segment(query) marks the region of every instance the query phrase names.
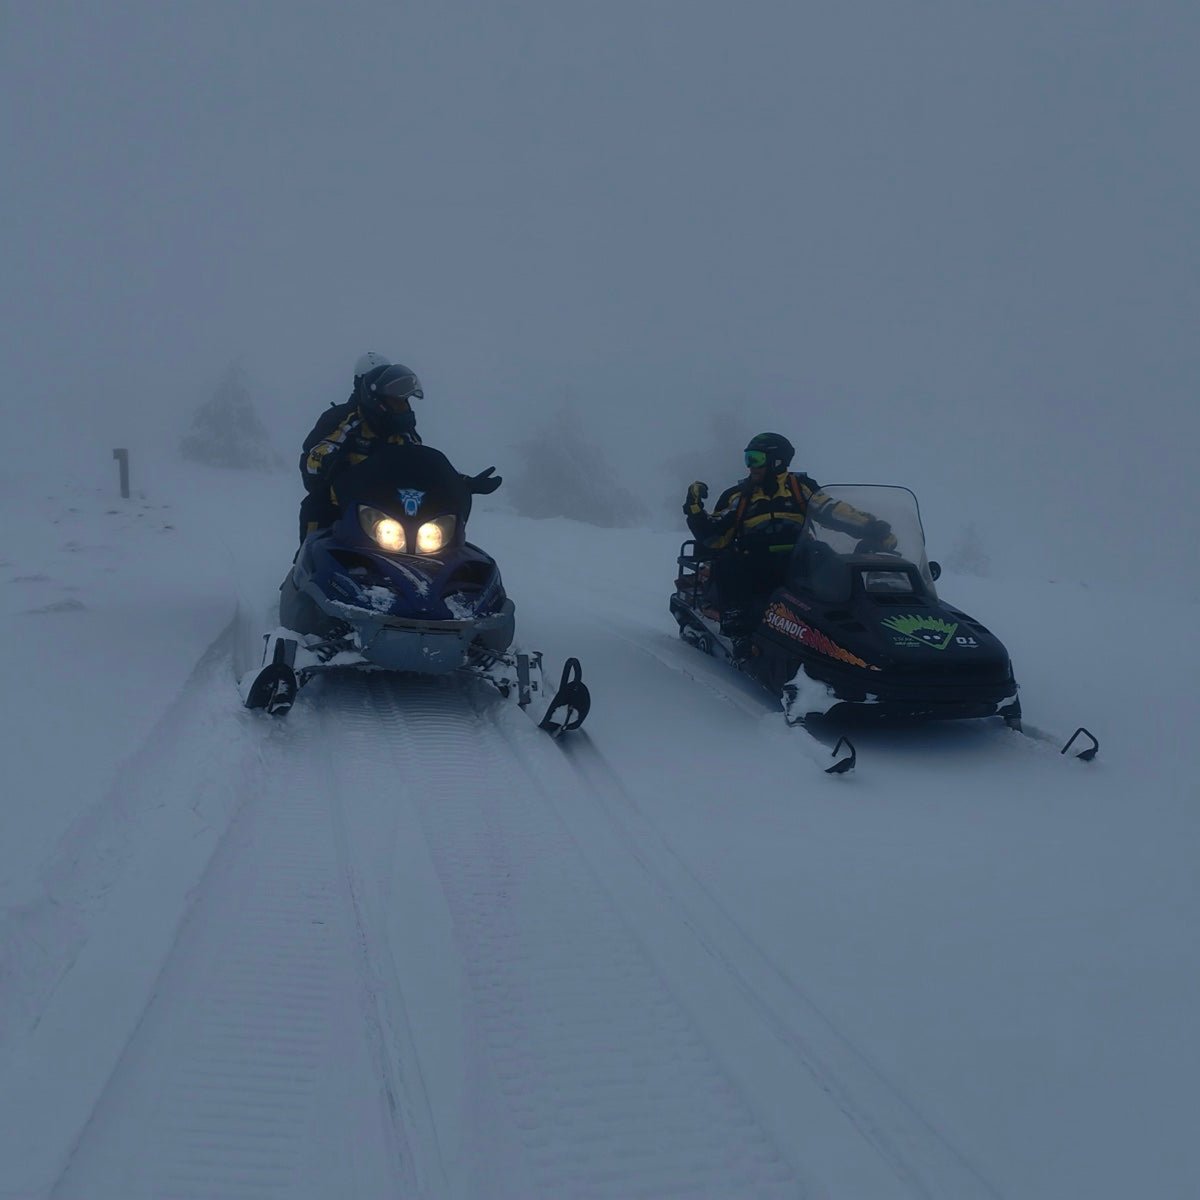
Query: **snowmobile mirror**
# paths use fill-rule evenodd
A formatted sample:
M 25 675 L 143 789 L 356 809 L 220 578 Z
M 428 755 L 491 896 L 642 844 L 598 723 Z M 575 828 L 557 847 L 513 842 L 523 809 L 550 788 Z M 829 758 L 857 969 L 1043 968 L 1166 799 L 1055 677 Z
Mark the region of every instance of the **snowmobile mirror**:
M 931 561 L 928 563 L 931 578 L 936 582 L 940 577 L 942 573 L 942 569 L 940 565 L 937 561 Z

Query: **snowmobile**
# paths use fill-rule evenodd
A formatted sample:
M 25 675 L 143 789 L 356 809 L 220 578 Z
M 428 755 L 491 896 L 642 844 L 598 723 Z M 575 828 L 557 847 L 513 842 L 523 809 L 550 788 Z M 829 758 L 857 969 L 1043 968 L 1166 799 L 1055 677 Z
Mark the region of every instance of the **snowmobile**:
M 545 686 L 541 653 L 514 651 L 514 602 L 506 595 L 496 561 L 465 538 L 472 497 L 465 480 L 439 451 L 420 445 L 389 446 L 339 475 L 335 484 L 341 512 L 337 522 L 306 537 L 280 590 L 280 627 L 266 635 L 262 667 L 241 682 L 245 706 L 281 716 L 291 708 L 300 687 L 321 672 L 348 668 L 439 675 L 457 672 L 483 680 L 537 719 L 540 727 L 556 736 L 579 728 L 588 714 L 591 699 L 576 658 L 567 659 L 556 692 Z
M 1000 716 L 1011 729 L 1023 731 L 1017 684 L 1007 649 L 982 623 L 940 599 L 935 588 L 941 567 L 928 561 L 916 495 L 903 486 L 841 485 L 824 488 L 814 497 L 789 561 L 786 582 L 767 597 L 752 634 L 736 641 L 723 632 L 709 554 L 693 540 L 683 543 L 678 561 L 680 570 L 669 606 L 682 639 L 706 653 L 721 656 L 780 696 L 788 724 L 916 721 Z M 1063 748 L 1064 754 L 1081 736 L 1091 743 L 1076 756 L 1089 760 L 1097 754 L 1098 741 L 1082 728 Z M 855 748 L 843 738 L 849 754 L 828 770 L 839 773 L 854 766 Z

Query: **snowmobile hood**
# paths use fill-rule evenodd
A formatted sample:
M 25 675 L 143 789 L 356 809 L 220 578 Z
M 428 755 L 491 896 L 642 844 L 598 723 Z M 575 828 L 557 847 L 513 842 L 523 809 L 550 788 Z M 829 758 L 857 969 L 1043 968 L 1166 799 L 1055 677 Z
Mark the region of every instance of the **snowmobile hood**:
M 833 606 L 804 590 L 781 589 L 772 596 L 764 614 L 761 633 L 818 665 L 854 669 L 867 675 L 890 672 L 936 680 L 969 677 L 1006 679 L 1009 675 L 1009 655 L 1000 641 L 978 621 L 957 609 L 927 596 L 910 595 L 900 600 L 859 591 L 848 604 Z
M 505 596 L 496 561 L 466 541 L 435 556 L 384 553 L 371 541 L 352 514 L 346 514 L 332 529 L 307 539 L 291 575 L 297 586 L 317 600 L 338 606 L 342 619 L 353 619 L 349 609 L 375 616 L 382 614 L 418 620 L 468 621 L 497 611 Z
M 493 559 L 464 539 L 471 498 L 463 479 L 442 453 L 426 446 L 404 444 L 384 447 L 338 477 L 337 488 L 343 513 L 334 525 L 307 538 L 292 572 L 293 583 L 324 611 L 350 621 L 387 615 L 402 619 L 472 621 L 497 612 L 505 599 L 499 571 Z M 421 531 L 437 526 L 438 536 L 430 553 L 413 552 L 428 543 Z M 376 538 L 381 520 L 392 524 L 394 540 Z

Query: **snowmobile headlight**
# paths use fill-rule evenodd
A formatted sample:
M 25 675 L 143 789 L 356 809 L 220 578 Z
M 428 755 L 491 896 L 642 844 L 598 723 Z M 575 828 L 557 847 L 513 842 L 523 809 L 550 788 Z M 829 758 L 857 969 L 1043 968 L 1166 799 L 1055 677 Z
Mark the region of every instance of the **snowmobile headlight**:
M 366 533 L 384 550 L 393 553 L 404 553 L 406 549 L 406 537 L 403 525 L 398 521 L 384 513 L 368 506 L 360 506 L 359 511 L 360 524 Z
M 869 593 L 914 593 L 913 584 L 907 573 L 902 571 L 862 571 L 862 577 L 865 590 Z
M 420 554 L 434 554 L 443 549 L 453 537 L 456 518 L 452 515 L 447 515 L 421 525 L 417 532 L 417 549 Z

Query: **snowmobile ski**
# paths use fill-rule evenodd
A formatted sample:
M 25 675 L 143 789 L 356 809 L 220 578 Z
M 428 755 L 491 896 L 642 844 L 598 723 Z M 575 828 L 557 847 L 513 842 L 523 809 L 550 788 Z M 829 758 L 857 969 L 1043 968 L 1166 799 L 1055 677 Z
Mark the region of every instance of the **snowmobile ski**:
M 854 769 L 857 759 L 856 750 L 852 742 L 843 735 L 838 741 L 831 753 L 831 757 L 836 757 L 844 746 L 847 752 L 845 757 L 841 758 L 825 770 L 825 774 L 842 774 Z
M 1066 755 L 1076 741 L 1082 734 L 1091 744 L 1082 750 L 1075 753 L 1074 757 L 1085 762 L 1091 762 L 1099 752 L 1099 741 L 1090 731 L 1080 726 L 1060 750 L 1060 754 Z
M 578 659 L 570 658 L 564 665 L 558 690 L 550 703 L 548 710 L 539 723 L 539 727 L 556 737 L 579 728 L 590 711 L 590 694 L 582 679 L 582 671 Z
M 275 638 L 272 651 L 271 635 L 264 635 L 265 644 L 264 659 L 269 652 L 270 658 L 251 680 L 244 696 L 244 704 L 248 709 L 264 709 L 269 715 L 281 716 L 286 714 L 293 705 L 300 686 L 300 681 L 294 668 L 297 643 L 293 640 L 285 638 Z

